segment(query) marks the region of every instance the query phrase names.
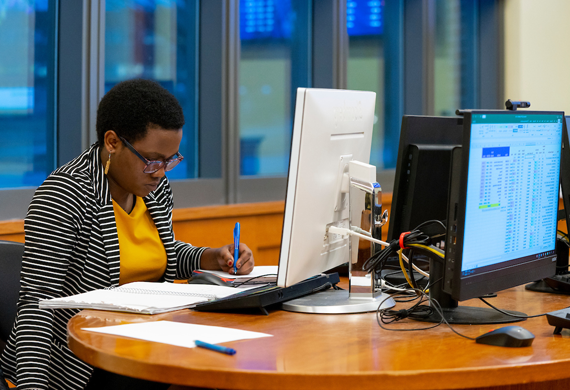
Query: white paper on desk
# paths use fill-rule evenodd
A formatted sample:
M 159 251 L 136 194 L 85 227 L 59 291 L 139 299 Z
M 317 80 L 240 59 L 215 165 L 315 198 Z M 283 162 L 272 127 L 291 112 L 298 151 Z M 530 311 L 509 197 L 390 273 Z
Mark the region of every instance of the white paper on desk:
M 272 335 L 268 334 L 223 327 L 192 324 L 168 321 L 156 321 L 94 328 L 83 328 L 83 330 L 126 337 L 139 339 L 183 347 L 192 348 L 196 346 L 194 341 L 199 340 L 214 344 L 245 339 L 252 339 L 264 337 L 272 337 Z
M 278 266 L 255 266 L 252 271 L 252 272 L 246 275 L 234 275 L 227 272 L 214 270 L 199 270 L 201 271 L 211 273 L 223 278 L 234 279 L 239 280 L 243 280 L 260 277 L 266 275 L 273 275 L 271 276 L 264 277 L 264 279 L 275 279 L 276 281 L 278 270 Z

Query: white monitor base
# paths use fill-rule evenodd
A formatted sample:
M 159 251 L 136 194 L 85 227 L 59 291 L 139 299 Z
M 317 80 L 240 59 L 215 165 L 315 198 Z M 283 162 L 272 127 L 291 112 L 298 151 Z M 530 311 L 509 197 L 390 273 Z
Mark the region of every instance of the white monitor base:
M 376 311 L 381 303 L 383 309 L 395 306 L 394 300 L 384 293 L 380 293 L 374 297 L 361 294 L 359 297 L 356 293 L 349 297 L 349 290 L 330 290 L 312 294 L 283 303 L 282 308 L 288 311 L 317 314 L 339 314 L 360 313 Z

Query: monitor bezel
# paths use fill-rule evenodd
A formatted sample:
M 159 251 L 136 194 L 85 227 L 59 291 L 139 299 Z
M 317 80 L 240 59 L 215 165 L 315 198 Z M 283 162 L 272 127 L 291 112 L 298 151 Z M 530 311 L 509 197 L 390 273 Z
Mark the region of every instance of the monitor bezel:
M 560 181 L 561 192 L 564 209 L 564 213 L 566 217 L 565 224 L 568 232 L 570 232 L 570 136 L 568 133 L 570 129 L 570 116 L 565 116 L 564 118 L 562 140 L 561 172 Z M 563 171 L 568 174 L 563 175 Z

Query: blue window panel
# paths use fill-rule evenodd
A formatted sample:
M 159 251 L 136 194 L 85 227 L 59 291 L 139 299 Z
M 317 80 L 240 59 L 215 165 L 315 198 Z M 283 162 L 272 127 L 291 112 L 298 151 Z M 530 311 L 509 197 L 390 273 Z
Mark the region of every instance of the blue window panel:
M 169 179 L 186 179 L 198 177 L 198 130 L 196 125 L 197 109 L 197 12 L 196 0 L 107 0 L 105 6 L 105 93 L 119 82 L 134 78 L 142 78 L 155 80 L 173 94 L 179 101 L 183 109 L 186 123 L 183 128 L 183 136 L 179 151 L 185 158 L 176 168 L 168 172 Z
M 308 87 L 309 71 L 303 60 L 303 53 L 307 52 L 310 39 L 303 24 L 307 22 L 302 15 L 306 11 L 307 3 L 288 0 L 240 0 L 240 34 L 241 50 L 239 84 L 239 98 L 240 166 L 239 173 L 241 177 L 280 177 L 287 176 L 295 96 L 297 87 Z
M 2 136 L 0 147 L 0 189 L 38 186 L 55 167 L 54 148 L 54 118 L 55 114 L 54 99 L 55 31 L 55 18 L 54 3 L 45 0 L 34 1 L 13 1 L 0 3 L 0 53 L 11 53 L 0 57 L 0 129 Z

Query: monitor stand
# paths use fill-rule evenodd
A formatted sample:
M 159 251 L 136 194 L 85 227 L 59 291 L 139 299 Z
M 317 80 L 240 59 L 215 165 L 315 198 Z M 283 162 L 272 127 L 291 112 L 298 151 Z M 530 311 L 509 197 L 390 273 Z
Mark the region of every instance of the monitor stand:
M 445 320 L 451 324 L 497 324 L 517 322 L 525 320 L 524 318 L 518 318 L 504 314 L 491 308 L 487 308 L 464 306 L 459 306 L 457 301 L 448 294 L 443 291 L 443 262 L 438 259 L 430 259 L 430 279 L 439 281 L 430 287 L 429 292 L 430 299 L 435 299 L 441 307 Z M 418 321 L 438 323 L 442 321 L 441 315 L 434 309 L 433 313 L 428 316 L 420 316 L 412 315 L 408 317 Z M 517 316 L 526 316 L 526 314 L 521 312 L 503 310 Z
M 370 312 L 395 306 L 395 302 L 391 296 L 380 291 L 376 292 L 376 280 L 353 264 L 352 251 L 358 251 L 358 245 L 353 245 L 353 239 L 349 238 L 348 264 L 349 284 L 349 290 L 329 290 L 308 295 L 282 304 L 284 310 L 304 313 L 325 314 L 342 314 Z M 366 220 L 369 226 L 361 226 L 367 228 L 372 237 L 380 239 L 381 235 L 381 227 L 387 220 L 387 213 L 382 215 L 381 192 L 381 187 L 376 183 L 361 180 L 356 177 L 350 176 L 349 197 L 358 196 L 364 193 L 365 199 L 365 210 L 354 215 L 354 210 L 350 210 L 351 226 L 355 216 L 359 221 Z M 380 250 L 380 245 L 370 242 L 370 254 Z
M 559 291 L 554 289 L 548 285 L 546 281 L 543 279 L 531 283 L 526 285 L 525 284 L 525 289 L 530 291 L 539 292 L 550 293 L 561 294 L 565 294 L 569 295 L 570 293 L 570 292 L 566 291 Z
M 288 311 L 318 314 L 340 314 L 359 313 L 376 311 L 380 308 L 383 309 L 392 307 L 396 304 L 389 295 L 381 292 L 376 294 L 366 293 L 355 293 L 349 290 L 327 290 L 283 303 L 282 308 Z
M 569 248 L 567 244 L 562 241 L 559 238 L 556 242 L 556 251 L 557 255 L 556 268 L 556 275 L 569 275 L 570 273 L 568 270 L 569 266 Z M 570 289 L 567 290 L 563 289 L 554 289 L 549 285 L 545 279 L 543 279 L 526 285 L 525 289 L 530 291 L 541 292 L 570 295 Z

